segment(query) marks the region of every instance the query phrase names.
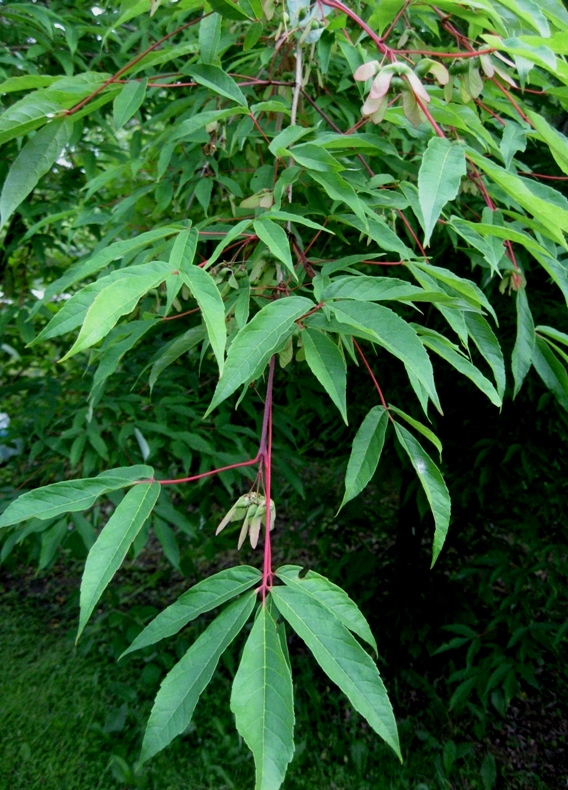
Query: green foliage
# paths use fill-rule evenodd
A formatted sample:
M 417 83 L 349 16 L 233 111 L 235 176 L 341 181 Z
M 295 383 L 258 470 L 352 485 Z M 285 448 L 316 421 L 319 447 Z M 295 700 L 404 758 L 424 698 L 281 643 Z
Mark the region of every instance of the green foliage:
M 568 142 L 554 124 L 567 107 L 566 12 L 559 0 L 539 6 L 528 2 L 412 4 L 364 2 L 357 11 L 339 0 L 280 4 L 226 0 L 151 1 L 93 10 L 58 1 L 46 8 L 18 2 L 1 9 L 7 54 L 0 63 L 2 286 L 2 383 L 12 424 L 2 458 L 19 460 L 9 480 L 2 562 L 29 539 L 36 539 L 38 566 L 45 570 L 68 539 L 88 552 L 81 587 L 79 634 L 129 551 L 137 557 L 153 530 L 171 564 L 182 569 L 185 549 L 216 510 L 207 478 L 218 474 L 226 490 L 214 496 L 229 511 L 221 526 L 242 520 L 239 550 L 248 531 L 253 551 L 263 530 L 262 572 L 244 564 L 204 579 L 153 620 L 124 653 L 147 647 L 222 604 L 227 604 L 162 681 L 148 725 L 140 759 L 148 760 L 185 730 L 221 656 L 259 606 L 235 676 L 231 701 L 238 730 L 254 755 L 258 789 L 278 790 L 294 753 L 292 683 L 282 616 L 373 729 L 401 757 L 394 715 L 375 663 L 353 634 L 377 651 L 370 627 L 347 593 L 313 570 L 300 578 L 297 566 L 272 567 L 272 538 L 279 481 L 303 492 L 294 464 L 318 444 L 348 435 L 329 419 L 329 399 L 344 421 L 361 421 L 349 449 L 342 507 L 366 490 L 394 436 L 401 463 L 412 465 L 434 521 L 432 564 L 438 559 L 450 533 L 450 498 L 443 475 L 414 434 L 443 449 L 437 434 L 451 400 L 437 356 L 450 365 L 454 389 L 466 378 L 498 409 L 506 402 L 508 357 L 517 398 L 535 370 L 562 409 L 568 410 L 567 333 L 540 320 L 539 293 L 543 288 L 568 301 L 568 204 L 558 172 L 568 173 Z M 502 682 L 513 695 L 512 665 L 487 658 L 485 698 Z M 478 683 L 471 654 L 451 706 L 456 707 Z M 352 388 L 360 361 L 371 379 L 367 390 Z M 449 745 L 442 758 L 448 774 L 458 754 Z M 490 759 L 481 774 L 486 786 L 496 781 Z M 459 628 L 456 639 L 477 640 L 475 629 Z M 245 478 L 254 502 L 239 506 Z M 174 507 L 172 501 L 183 502 L 193 521 Z M 49 469 L 37 468 L 47 448 Z

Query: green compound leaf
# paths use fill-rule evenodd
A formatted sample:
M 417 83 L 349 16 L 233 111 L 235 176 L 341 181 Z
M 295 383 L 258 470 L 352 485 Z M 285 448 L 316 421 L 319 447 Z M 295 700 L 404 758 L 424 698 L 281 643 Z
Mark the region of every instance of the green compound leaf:
M 81 583 L 80 598 L 80 618 L 77 639 L 79 638 L 97 602 L 123 561 L 129 548 L 150 515 L 160 493 L 160 485 L 154 482 L 135 485 L 124 497 L 99 535 L 87 558 Z
M 367 414 L 354 439 L 345 477 L 345 493 L 339 509 L 359 494 L 367 485 L 375 473 L 384 444 L 386 431 L 388 424 L 388 412 L 381 406 L 375 406 Z
M 120 467 L 106 471 L 93 478 L 58 482 L 23 494 L 8 506 L 0 518 L 0 528 L 11 526 L 32 518 L 38 518 L 44 520 L 53 518 L 63 513 L 80 511 L 90 508 L 100 496 L 112 491 L 132 485 L 138 480 L 153 478 L 154 471 L 152 467 L 145 465 L 137 465 L 130 467 Z
M 253 222 L 254 229 L 260 240 L 267 246 L 270 251 L 279 261 L 283 263 L 290 273 L 297 279 L 290 251 L 290 246 L 287 234 L 282 227 L 271 220 L 263 217 Z
M 517 329 L 515 343 L 512 354 L 511 364 L 514 381 L 514 393 L 512 397 L 516 397 L 531 366 L 536 342 L 534 322 L 528 301 L 525 289 L 519 289 L 516 295 Z
M 230 347 L 222 376 L 218 383 L 211 403 L 206 414 L 210 412 L 226 399 L 242 384 L 248 383 L 261 374 L 272 355 L 278 351 L 295 329 L 295 321 L 314 307 L 314 303 L 305 297 L 293 296 L 269 304 L 262 308 L 245 327 L 238 332 Z
M 387 693 L 375 663 L 339 619 L 317 600 L 295 588 L 278 586 L 272 588 L 271 595 L 279 611 L 309 648 L 317 662 L 328 676 L 347 696 L 354 707 L 402 760 L 395 719 Z
M 251 587 L 261 579 L 260 571 L 250 566 L 244 565 L 227 569 L 203 580 L 195 585 L 159 614 L 150 622 L 123 653 L 122 657 L 136 650 L 144 648 L 179 632 L 185 625 L 199 616 L 236 597 Z
M 287 586 L 300 590 L 305 594 L 313 597 L 343 623 L 343 625 L 370 645 L 377 656 L 378 651 L 375 639 L 365 618 L 356 604 L 347 594 L 344 590 L 316 572 L 309 570 L 305 576 L 300 579 L 299 572 L 303 569 L 299 566 L 285 565 L 277 569 L 275 573 Z
M 434 518 L 435 526 L 431 567 L 436 562 L 445 541 L 449 525 L 451 506 L 449 494 L 442 476 L 437 466 L 410 432 L 396 421 L 394 425 L 398 441 L 407 454 L 417 474 L 428 500 Z
M 465 149 L 458 143 L 453 143 L 446 138 L 433 137 L 430 141 L 423 156 L 418 176 L 418 191 L 425 235 L 424 246 L 428 246 L 434 228 L 442 210 L 448 201 L 454 199 L 458 192 L 462 177 L 466 175 Z
M 37 132 L 32 139 L 27 142 L 12 165 L 4 182 L 0 198 L 0 228 L 4 226 L 9 218 L 35 187 L 39 181 L 52 167 L 69 141 L 73 128 L 73 122 L 69 119 L 52 121 Z
M 253 753 L 256 769 L 256 779 L 255 790 L 278 790 L 283 782 L 287 768 L 294 755 L 294 713 L 292 676 L 282 646 L 276 624 L 266 605 L 261 604 L 259 612 L 245 646 L 239 667 L 233 683 L 230 706 L 235 716 L 237 730 Z
M 229 605 L 221 613 L 198 638 L 163 680 L 154 702 L 144 737 L 140 762 L 145 762 L 168 745 L 175 737 L 183 732 L 189 724 L 199 697 L 210 681 L 221 655 L 243 628 L 254 608 L 256 593 L 251 591 Z
M 344 421 L 348 425 L 346 398 L 346 386 L 347 376 L 345 360 L 338 347 L 325 333 L 312 329 L 305 329 L 302 333 L 303 344 L 307 363 L 314 375 L 322 385 L 340 412 Z

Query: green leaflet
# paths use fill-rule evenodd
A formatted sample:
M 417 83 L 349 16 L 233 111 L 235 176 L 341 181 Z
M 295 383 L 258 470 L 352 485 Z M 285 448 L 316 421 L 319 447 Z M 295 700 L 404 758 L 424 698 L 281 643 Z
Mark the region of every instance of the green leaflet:
M 314 375 L 322 385 L 340 412 L 344 421 L 348 425 L 346 397 L 346 386 L 347 374 L 345 360 L 337 345 L 330 338 L 327 334 L 313 329 L 305 329 L 301 335 L 307 363 Z
M 465 238 L 472 243 L 476 235 L 480 235 L 485 238 L 486 244 L 493 242 L 497 239 L 507 240 L 518 243 L 525 247 L 529 252 L 547 255 L 546 249 L 527 233 L 517 228 L 513 228 L 510 224 L 502 225 L 492 225 L 484 223 L 475 223 L 466 221 L 453 216 L 451 218 L 452 226 Z M 502 256 L 504 251 L 502 243 L 497 243 L 493 245 L 495 257 L 500 252 Z M 476 242 L 474 246 L 483 251 Z
M 290 244 L 286 233 L 284 229 L 268 218 L 262 217 L 253 222 L 254 231 L 262 242 L 264 242 L 270 251 L 278 260 L 282 262 L 291 274 L 297 279 L 290 251 Z
M 15 546 L 22 543 L 30 534 L 43 533 L 51 528 L 54 523 L 55 519 L 41 520 L 34 518 L 21 528 L 13 531 L 3 541 L 2 549 L 0 553 L 0 563 L 3 563 L 10 554 Z
M 116 509 L 98 537 L 87 558 L 81 583 L 80 598 L 80 617 L 77 640 L 81 634 L 94 608 L 108 584 L 122 563 L 128 550 L 152 511 L 160 492 L 160 486 L 157 482 L 137 484 L 130 489 Z
M 375 406 L 368 413 L 362 423 L 354 439 L 345 477 L 345 492 L 340 509 L 349 501 L 357 496 L 367 485 L 376 471 L 384 443 L 386 431 L 389 422 L 387 411 L 381 406 Z
M 434 307 L 440 312 L 457 335 L 463 345 L 467 348 L 468 342 L 468 335 L 463 312 L 461 311 L 449 309 L 448 307 L 438 303 L 434 303 Z M 417 268 L 411 271 L 422 287 L 428 290 L 434 290 L 440 286 L 435 278 Z
M 295 321 L 310 310 L 315 304 L 305 297 L 293 296 L 282 300 L 272 302 L 261 309 L 245 327 L 238 332 L 230 347 L 222 376 L 218 383 L 211 403 L 207 411 L 208 414 L 235 391 L 241 385 L 251 381 L 262 373 L 271 356 L 279 350 L 295 329 Z
M 369 24 L 374 31 L 376 27 L 378 34 L 382 35 L 386 29 L 394 20 L 398 13 L 404 5 L 405 0 L 384 0 L 375 7 L 369 20 Z
M 538 325 L 536 328 L 536 332 L 541 335 L 545 335 L 554 340 L 564 345 L 568 345 L 568 334 L 562 332 L 554 328 L 543 325 Z
M 418 191 L 425 235 L 424 246 L 428 246 L 433 230 L 444 206 L 450 200 L 455 198 L 458 192 L 462 177 L 466 175 L 465 149 L 459 144 L 454 143 L 444 138 L 432 137 L 423 156 L 418 176 Z
M 415 258 L 414 252 L 408 247 L 404 243 L 386 222 L 383 218 L 373 214 L 363 220 L 358 216 L 348 215 L 338 215 L 339 220 L 358 229 L 375 242 L 380 248 L 384 250 L 397 252 L 403 260 L 410 260 Z
M 249 19 L 248 15 L 234 2 L 231 0 L 208 0 L 210 6 L 223 17 L 234 20 L 240 21 Z
M 256 22 L 248 27 L 243 45 L 243 51 L 247 52 L 254 48 L 262 34 L 263 26 L 261 22 Z
M 138 266 L 120 270 L 122 276 L 103 278 L 97 282 L 98 289 L 93 288 L 89 293 L 95 293 L 94 298 L 85 311 L 83 303 L 78 300 L 81 316 L 84 312 L 81 329 L 75 342 L 69 351 L 62 357 L 61 362 L 93 345 L 106 336 L 118 321 L 120 317 L 133 311 L 141 297 L 150 290 L 161 284 L 172 272 L 169 263 L 161 260 Z M 74 297 L 66 304 L 70 305 L 78 297 Z M 139 269 L 133 275 L 133 268 Z
M 142 104 L 145 98 L 148 81 L 146 77 L 139 81 L 130 81 L 126 83 L 121 91 L 114 100 L 113 105 L 113 120 L 115 129 L 120 129 L 135 114 Z
M 145 282 L 153 279 L 159 283 L 165 279 L 172 271 L 170 265 L 163 261 L 154 261 L 149 263 L 117 270 L 84 287 L 70 299 L 64 303 L 48 324 L 30 345 L 71 331 L 85 322 L 89 310 L 98 295 L 105 289 L 122 280 L 130 281 L 131 289 L 137 290 L 136 280 L 144 278 Z M 114 324 L 111 324 L 104 334 L 108 333 Z
M 180 232 L 175 239 L 169 258 L 169 262 L 172 267 L 172 271 L 183 269 L 192 265 L 194 261 L 198 240 L 198 233 L 196 229 L 188 230 L 187 229 Z M 183 285 L 183 278 L 168 278 L 166 285 L 167 300 L 164 315 L 169 315 L 174 300 L 178 295 Z
M 458 292 L 460 296 L 477 309 L 483 307 L 490 313 L 497 323 L 497 318 L 494 309 L 481 289 L 473 282 L 460 277 L 449 270 L 439 266 L 435 266 L 422 262 L 407 263 L 408 267 L 420 283 L 420 278 L 421 272 L 425 272 L 431 277 L 448 286 Z
M 542 255 L 534 253 L 534 256 L 539 262 L 551 278 L 557 285 L 560 289 L 568 306 L 568 270 L 564 263 L 563 263 L 555 257 L 554 258 L 549 255 Z
M 116 328 L 108 334 L 102 349 L 99 364 L 93 376 L 93 382 L 89 396 L 90 402 L 96 402 L 104 390 L 105 382 L 117 369 L 123 356 L 134 347 L 139 340 L 155 325 L 155 319 L 144 319 L 146 320 L 135 321 Z
M 181 276 L 199 305 L 207 330 L 209 339 L 219 367 L 220 375 L 223 373 L 226 338 L 225 309 L 224 304 L 214 279 L 203 269 L 193 265 L 183 265 L 180 269 Z
M 32 90 L 48 86 L 57 80 L 58 76 L 38 75 L 27 74 L 19 77 L 11 77 L 0 83 L 0 92 L 7 93 Z
M 249 228 L 251 224 L 251 220 L 243 220 L 231 228 L 220 243 L 217 246 L 207 261 L 207 268 L 210 268 L 218 259 L 222 254 L 226 247 L 228 247 L 231 243 L 233 241 L 241 235 L 243 235 L 245 230 Z
M 552 155 L 558 165 L 565 174 L 568 174 L 568 142 L 566 137 L 549 124 L 543 116 L 528 109 L 527 114 L 537 132 L 544 141 L 549 147 Z
M 328 285 L 324 289 L 322 296 L 324 300 L 335 298 L 342 299 L 354 299 L 360 301 L 376 301 L 391 300 L 419 302 L 437 302 L 450 305 L 457 301 L 442 291 L 427 291 L 421 287 L 394 277 L 388 277 L 360 275 L 347 275 L 335 279 Z
M 31 346 L 37 343 L 69 332 L 81 325 L 91 304 L 98 293 L 110 282 L 119 279 L 119 273 L 115 272 L 104 282 L 100 280 L 86 286 L 70 299 L 64 303 L 47 325 L 29 345 Z
M 568 374 L 565 367 L 558 359 L 544 338 L 537 336 L 532 358 L 532 364 L 540 377 L 546 386 L 553 394 L 561 406 L 568 411 Z
M 176 601 L 161 612 L 150 622 L 123 653 L 121 657 L 148 646 L 179 632 L 186 624 L 207 612 L 236 597 L 247 590 L 261 579 L 260 571 L 250 566 L 244 565 L 226 569 L 199 582 L 179 597 Z
M 180 572 L 180 548 L 174 530 L 164 521 L 154 514 L 152 525 L 154 533 L 160 544 L 164 555 L 174 568 Z
M 406 428 L 395 422 L 394 426 L 398 441 L 407 454 L 417 474 L 428 500 L 434 518 L 435 526 L 431 567 L 435 564 L 445 541 L 449 525 L 451 505 L 448 491 L 439 469 L 419 443 Z
M 500 146 L 500 150 L 507 170 L 510 169 L 513 158 L 517 152 L 526 150 L 527 138 L 526 131 L 519 124 L 508 121 L 505 126 Z
M 350 208 L 360 220 L 364 228 L 368 229 L 368 224 L 366 206 L 349 183 L 337 173 L 333 172 L 328 172 L 324 173 L 310 170 L 310 175 L 313 180 L 320 184 L 328 195 L 332 200 L 342 202 Z
M 246 108 L 248 107 L 247 99 L 233 78 L 231 77 L 218 66 L 210 64 L 195 64 L 188 67 L 187 71 L 198 83 L 220 95 L 225 97 Z
M 489 35 L 483 35 L 484 39 L 488 44 L 503 52 L 510 53 L 516 61 L 518 74 L 521 82 L 525 81 L 533 65 L 537 65 L 551 74 L 558 77 L 565 85 L 568 74 L 568 69 L 564 60 L 557 58 L 551 48 L 542 43 L 536 46 L 530 43 L 532 36 L 524 36 L 524 41 L 512 35 L 502 40 L 495 36 Z
M 220 15 L 217 12 L 203 18 L 200 23 L 198 37 L 201 62 L 205 64 L 214 64 L 218 58 L 218 50 L 220 41 L 222 22 Z
M 506 375 L 504 357 L 498 341 L 489 324 L 483 317 L 478 314 L 466 312 L 465 319 L 468 332 L 474 343 L 491 368 L 495 377 L 496 387 L 499 397 L 502 399 L 504 395 L 506 383 Z
M 421 340 L 425 345 L 444 359 L 463 375 L 469 378 L 490 400 L 495 405 L 499 407 L 502 405 L 502 398 L 493 385 L 481 372 L 478 368 L 474 365 L 458 350 L 445 338 L 432 330 L 428 330 L 425 334 L 421 335 Z
M 106 471 L 93 478 L 58 482 L 23 494 L 8 506 L 0 517 L 0 528 L 11 526 L 31 518 L 50 519 L 64 513 L 85 510 L 92 506 L 98 497 L 106 493 L 132 485 L 140 479 L 152 478 L 154 471 L 152 467 L 143 465 L 128 467 L 120 467 Z
M 517 175 L 505 170 L 473 150 L 468 148 L 468 156 L 500 187 L 515 201 L 532 215 L 547 228 L 551 238 L 566 248 L 564 233 L 568 231 L 568 208 L 562 195 L 552 188 L 539 184 L 530 183 L 530 179 L 522 179 Z
M 389 411 L 399 416 L 431 442 L 436 448 L 441 456 L 442 450 L 442 444 L 436 435 L 426 426 L 391 404 L 388 404 Z
M 69 141 L 73 127 L 73 121 L 69 119 L 58 120 L 52 121 L 36 133 L 21 150 L 11 167 L 4 182 L 0 198 L 0 228 L 4 226 L 9 218 L 35 187 L 42 176 L 46 174 L 52 167 Z
M 285 128 L 274 137 L 269 146 L 269 150 L 276 158 L 278 149 L 286 149 L 290 146 L 297 140 L 315 130 L 297 125 L 292 125 Z
M 169 132 L 164 137 L 164 142 L 173 143 L 180 141 L 212 123 L 216 121 L 224 120 L 232 116 L 242 114 L 247 114 L 247 108 L 243 107 L 235 107 L 227 109 L 203 111 L 181 122 L 175 129 L 173 133 Z
M 372 303 L 363 303 L 351 301 L 339 301 L 330 306 L 338 321 L 366 332 L 366 339 L 371 338 L 404 363 L 420 381 L 437 409 L 442 412 L 435 386 L 431 362 L 414 329 L 394 311 L 386 307 Z
M 500 276 L 500 266 L 504 259 L 505 253 L 505 249 L 503 245 L 503 241 L 497 238 L 492 234 L 486 237 L 479 232 L 479 225 L 475 223 L 470 223 L 463 220 L 452 215 L 451 220 L 451 224 L 458 234 L 482 254 L 493 272 Z
M 170 365 L 192 348 L 193 348 L 205 339 L 205 330 L 203 326 L 199 326 L 190 329 L 182 335 L 175 338 L 158 351 L 154 358 L 149 378 L 149 385 L 152 390 L 160 374 Z
M 297 164 L 310 171 L 325 172 L 338 172 L 345 169 L 326 149 L 313 143 L 304 143 L 287 150 L 284 155 L 289 155 L 295 160 Z
M 183 732 L 189 724 L 199 697 L 210 681 L 221 655 L 242 629 L 254 608 L 256 593 L 251 591 L 238 599 L 225 608 L 192 645 L 182 658 L 165 677 L 161 684 L 152 709 L 144 737 L 140 759 L 141 763 L 145 762 L 168 745 L 175 737 Z
M 503 6 L 509 9 L 529 26 L 535 30 L 542 36 L 546 37 L 550 35 L 550 27 L 538 3 L 531 0 L 500 0 Z
M 265 214 L 261 215 L 260 219 L 264 220 L 268 219 L 301 224 L 306 226 L 315 230 L 321 230 L 332 235 L 334 235 L 331 230 L 318 223 L 311 220 L 305 216 L 288 211 L 283 211 L 272 209 Z
M 287 586 L 300 590 L 306 595 L 313 597 L 343 623 L 343 625 L 370 645 L 377 656 L 378 652 L 375 639 L 366 620 L 358 607 L 351 599 L 344 590 L 316 572 L 309 570 L 306 575 L 300 578 L 299 573 L 302 569 L 300 566 L 286 565 L 277 569 L 275 573 Z
M 397 729 L 391 704 L 375 663 L 354 638 L 340 620 L 318 601 L 295 588 L 278 586 L 272 588 L 271 595 L 279 611 L 309 648 L 317 662 L 330 678 L 346 694 L 354 708 L 364 717 L 372 728 L 379 734 L 401 759 Z
M 55 553 L 61 542 L 68 532 L 68 522 L 67 518 L 63 518 L 47 529 L 42 533 L 41 550 L 38 565 L 38 570 L 44 570 L 49 564 L 55 555 Z
M 266 605 L 261 604 L 255 621 L 244 648 L 239 667 L 234 679 L 231 695 L 230 706 L 235 718 L 237 730 L 253 753 L 256 769 L 256 779 L 255 790 L 278 790 L 283 782 L 287 768 L 294 755 L 294 704 L 291 672 L 285 656 L 275 622 Z
M 43 97 L 36 91 L 9 107 L 0 117 L 0 144 L 22 136 L 44 125 L 49 118 L 63 111 L 63 107 L 51 99 Z

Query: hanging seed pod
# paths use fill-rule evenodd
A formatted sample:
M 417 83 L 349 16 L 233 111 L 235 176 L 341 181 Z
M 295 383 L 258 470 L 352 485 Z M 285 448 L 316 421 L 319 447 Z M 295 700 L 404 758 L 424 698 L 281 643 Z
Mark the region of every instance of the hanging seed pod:
M 250 524 L 249 531 L 249 536 L 250 544 L 253 549 L 256 549 L 256 545 L 257 546 L 261 528 L 263 522 L 263 518 L 266 513 L 266 507 L 259 507 L 255 516 L 252 520 Z M 262 513 L 260 512 L 262 509 Z

